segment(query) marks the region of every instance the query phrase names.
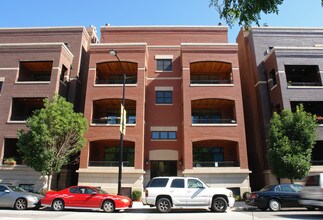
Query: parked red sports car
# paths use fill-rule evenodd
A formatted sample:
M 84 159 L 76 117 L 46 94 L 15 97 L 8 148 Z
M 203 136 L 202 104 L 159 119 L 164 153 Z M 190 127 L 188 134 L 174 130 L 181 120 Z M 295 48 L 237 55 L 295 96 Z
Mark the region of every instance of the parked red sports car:
M 60 191 L 51 191 L 47 192 L 45 196 L 41 201 L 42 206 L 52 207 L 56 211 L 60 211 L 65 208 L 84 209 L 97 209 L 102 210 L 106 212 L 112 212 L 118 209 L 125 209 L 132 206 L 132 200 L 128 197 L 109 194 L 100 188 L 88 186 L 74 186 L 67 188 Z

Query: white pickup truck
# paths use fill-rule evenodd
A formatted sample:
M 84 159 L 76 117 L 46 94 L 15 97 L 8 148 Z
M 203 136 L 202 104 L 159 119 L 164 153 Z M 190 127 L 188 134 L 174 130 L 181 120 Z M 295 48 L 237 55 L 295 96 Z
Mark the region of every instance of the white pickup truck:
M 231 207 L 233 206 L 235 201 L 232 191 L 224 188 L 212 188 L 207 185 L 197 178 L 189 177 L 154 177 L 148 184 L 145 190 L 145 195 L 142 201 L 145 205 L 155 206 L 159 212 L 169 212 L 173 208 L 209 208 L 215 212 L 225 212 L 228 206 Z

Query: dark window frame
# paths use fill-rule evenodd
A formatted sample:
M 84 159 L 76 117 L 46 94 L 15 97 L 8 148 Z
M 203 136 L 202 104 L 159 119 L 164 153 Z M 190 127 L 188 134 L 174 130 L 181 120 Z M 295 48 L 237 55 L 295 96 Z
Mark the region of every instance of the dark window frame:
M 173 104 L 173 91 L 156 91 L 156 104 Z
M 177 131 L 151 131 L 151 139 L 154 140 L 177 140 Z M 173 136 L 174 135 L 176 136 Z
M 172 61 L 172 59 L 156 59 L 156 71 L 168 72 L 172 72 L 173 68 Z

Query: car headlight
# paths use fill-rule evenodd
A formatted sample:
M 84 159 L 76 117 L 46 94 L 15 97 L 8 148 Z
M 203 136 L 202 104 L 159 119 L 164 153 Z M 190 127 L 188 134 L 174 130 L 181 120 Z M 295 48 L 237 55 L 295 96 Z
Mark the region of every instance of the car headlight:
M 130 201 L 129 200 L 124 198 L 125 199 L 121 199 L 121 201 L 125 203 L 129 203 Z

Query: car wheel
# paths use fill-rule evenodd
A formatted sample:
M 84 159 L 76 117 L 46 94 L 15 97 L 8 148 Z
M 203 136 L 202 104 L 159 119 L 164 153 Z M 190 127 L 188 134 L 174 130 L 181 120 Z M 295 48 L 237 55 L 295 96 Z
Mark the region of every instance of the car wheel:
M 27 209 L 27 200 L 23 198 L 19 198 L 15 201 L 14 208 L 17 210 L 23 210 Z
M 272 211 L 279 211 L 281 207 L 281 205 L 279 201 L 275 199 L 271 199 L 269 202 L 269 209 Z
M 102 206 L 102 208 L 104 212 L 108 212 L 110 213 L 115 211 L 115 206 L 113 201 L 109 200 L 106 201 L 105 200 Z
M 158 199 L 158 200 L 156 204 L 157 210 L 162 213 L 166 213 L 170 212 L 171 208 L 171 203 L 169 199 L 165 198 L 162 198 Z
M 214 198 L 212 202 L 211 209 L 214 212 L 225 212 L 227 208 L 228 205 L 226 200 L 224 198 L 220 197 L 215 197 L 217 198 Z
M 55 199 L 52 204 L 52 209 L 55 211 L 62 211 L 64 208 L 64 204 L 63 200 L 59 199 Z

